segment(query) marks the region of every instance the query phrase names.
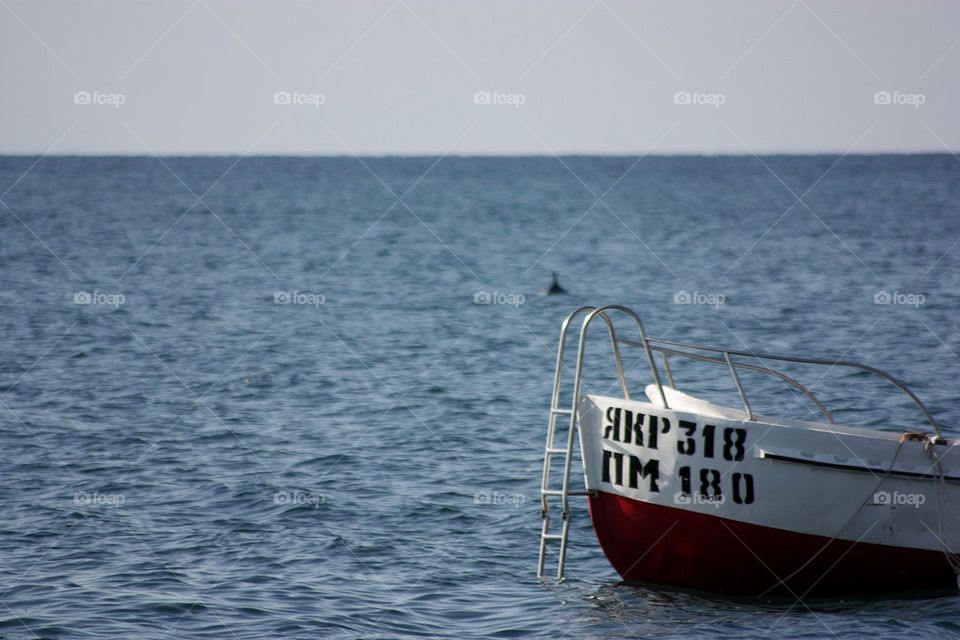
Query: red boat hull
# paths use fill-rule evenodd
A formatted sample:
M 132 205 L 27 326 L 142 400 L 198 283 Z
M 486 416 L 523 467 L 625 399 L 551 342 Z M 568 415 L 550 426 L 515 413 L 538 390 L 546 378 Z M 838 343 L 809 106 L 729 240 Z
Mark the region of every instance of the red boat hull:
M 957 579 L 942 552 L 854 542 L 755 525 L 600 492 L 589 498 L 591 516 L 598 539 L 607 558 L 624 580 L 669 585 L 726 594 L 754 595 L 825 596 L 889 592 L 913 589 L 956 588 Z

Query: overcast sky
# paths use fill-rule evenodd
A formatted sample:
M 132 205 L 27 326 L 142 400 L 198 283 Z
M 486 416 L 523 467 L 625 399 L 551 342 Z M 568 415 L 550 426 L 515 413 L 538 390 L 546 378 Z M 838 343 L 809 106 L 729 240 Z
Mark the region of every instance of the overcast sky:
M 0 115 L 0 153 L 317 154 L 629 154 L 642 153 L 911 152 L 960 150 L 960 2 L 880 0 L 656 3 L 614 0 L 483 0 L 383 0 L 328 2 L 94 0 L 87 2 L 0 0 L 0 82 L 3 88 Z

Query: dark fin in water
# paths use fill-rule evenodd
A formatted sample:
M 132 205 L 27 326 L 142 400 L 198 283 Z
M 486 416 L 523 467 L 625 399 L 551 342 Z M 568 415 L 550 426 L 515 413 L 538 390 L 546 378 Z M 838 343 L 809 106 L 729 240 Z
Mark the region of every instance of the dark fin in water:
M 546 293 L 548 295 L 558 295 L 567 293 L 565 289 L 561 286 L 558 281 L 556 272 L 552 272 L 552 283 Z

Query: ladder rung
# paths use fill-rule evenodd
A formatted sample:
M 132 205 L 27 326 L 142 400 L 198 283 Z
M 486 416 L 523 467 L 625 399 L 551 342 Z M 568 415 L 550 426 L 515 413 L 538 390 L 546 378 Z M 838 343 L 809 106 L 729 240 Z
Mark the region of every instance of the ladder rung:
M 562 540 L 563 538 L 562 534 L 542 534 L 542 539 L 547 540 Z
M 569 409 L 557 409 L 555 408 L 550 410 L 554 413 L 569 415 L 573 412 Z
M 581 490 L 570 490 L 565 493 L 569 496 L 591 496 L 595 494 L 593 491 Z M 563 490 L 546 489 L 541 490 L 541 495 L 548 496 L 563 496 Z
M 564 455 L 567 451 L 566 448 L 549 448 L 544 451 L 549 454 L 559 454 L 563 453 Z

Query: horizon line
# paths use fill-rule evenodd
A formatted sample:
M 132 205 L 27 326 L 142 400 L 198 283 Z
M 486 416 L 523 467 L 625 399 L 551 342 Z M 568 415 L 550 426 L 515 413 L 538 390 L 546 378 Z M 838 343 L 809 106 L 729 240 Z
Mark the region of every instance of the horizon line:
M 175 152 L 154 154 L 135 152 L 68 152 L 64 153 L 24 152 L 0 152 L 0 158 L 155 158 L 302 158 L 306 159 L 375 158 L 458 158 L 462 159 L 509 158 L 517 159 L 585 157 L 608 158 L 666 158 L 687 157 L 691 158 L 724 157 L 739 158 L 785 156 L 804 157 L 845 156 L 863 157 L 870 156 L 957 156 L 957 152 L 952 150 L 928 151 L 907 151 L 886 150 L 870 152 L 821 151 L 766 151 L 757 153 L 747 152 L 682 152 L 638 153 L 568 152 L 551 154 L 547 153 L 386 153 L 249 153 L 227 152 Z

